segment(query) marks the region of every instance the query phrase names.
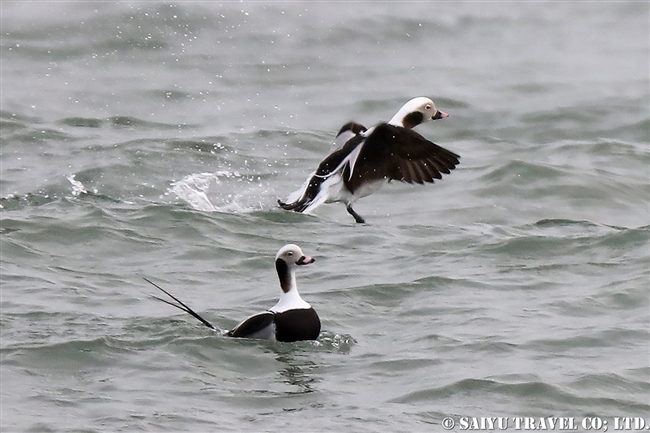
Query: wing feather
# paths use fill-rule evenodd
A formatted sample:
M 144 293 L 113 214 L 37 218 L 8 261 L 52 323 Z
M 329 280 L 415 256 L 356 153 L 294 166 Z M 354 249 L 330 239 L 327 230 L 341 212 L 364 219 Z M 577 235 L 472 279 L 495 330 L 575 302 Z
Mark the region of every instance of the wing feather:
M 257 333 L 273 323 L 275 314 L 273 312 L 267 311 L 250 316 L 243 321 L 233 329 L 229 331 L 226 335 L 232 337 L 248 337 Z
M 352 172 L 346 181 L 346 185 L 352 192 L 365 183 L 382 179 L 395 180 L 420 184 L 442 178 L 442 174 L 449 174 L 459 163 L 460 156 L 428 140 L 415 131 L 401 127 L 382 123 L 373 128 L 361 144 Z

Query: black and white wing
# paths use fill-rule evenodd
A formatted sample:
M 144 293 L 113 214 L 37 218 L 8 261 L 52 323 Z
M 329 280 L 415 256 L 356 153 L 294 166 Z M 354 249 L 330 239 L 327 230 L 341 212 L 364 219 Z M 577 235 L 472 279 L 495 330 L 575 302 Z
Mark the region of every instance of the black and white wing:
M 382 123 L 373 128 L 363 140 L 362 146 L 355 157 L 351 157 L 348 165 L 345 169 L 344 176 L 347 187 L 352 191 L 369 182 L 383 179 L 403 181 L 409 183 L 421 183 L 428 182 L 433 183 L 435 179 L 441 179 L 443 174 L 449 174 L 459 163 L 460 156 L 428 140 L 413 130 L 388 124 Z
M 224 334 L 230 337 L 247 338 L 275 339 L 275 326 L 274 321 L 275 313 L 268 311 L 253 315 L 247 318 L 231 330 Z
M 278 200 L 279 206 L 286 210 L 292 210 L 298 212 L 302 212 L 311 205 L 320 192 L 321 184 L 327 179 L 340 167 L 342 163 L 354 150 L 363 140 L 361 133 L 365 132 L 366 128 L 361 124 L 354 122 L 349 122 L 342 126 L 337 135 L 333 149 L 310 176 L 300 189 L 291 194 L 286 201 Z

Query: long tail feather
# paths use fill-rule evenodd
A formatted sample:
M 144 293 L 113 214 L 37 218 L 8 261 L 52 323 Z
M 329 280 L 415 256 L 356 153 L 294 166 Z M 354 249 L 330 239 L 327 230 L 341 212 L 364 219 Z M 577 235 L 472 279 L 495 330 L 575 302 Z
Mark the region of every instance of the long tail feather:
M 191 315 L 197 319 L 203 324 L 209 328 L 216 331 L 221 331 L 209 322 L 202 317 L 188 306 L 173 295 L 155 283 L 143 276 L 143 279 L 167 295 L 175 301 L 179 303 L 177 304 L 154 295 L 150 295 L 154 298 L 165 303 L 181 310 Z

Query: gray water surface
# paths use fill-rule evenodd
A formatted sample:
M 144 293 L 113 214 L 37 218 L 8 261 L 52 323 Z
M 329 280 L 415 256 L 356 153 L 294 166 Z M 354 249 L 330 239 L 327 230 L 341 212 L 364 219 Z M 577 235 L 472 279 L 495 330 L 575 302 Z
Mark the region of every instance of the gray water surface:
M 0 102 L 1 170 L 1 431 L 103 432 L 126 431 L 292 431 L 419 432 L 442 431 L 444 417 L 509 417 L 543 417 L 602 417 L 612 430 L 614 417 L 640 417 L 650 423 L 650 167 L 649 4 L 645 2 L 224 2 L 3 2 L 2 14 Z M 433 186 L 393 183 L 354 206 L 368 224 L 355 224 L 341 204 L 322 205 L 312 216 L 277 209 L 276 200 L 297 189 L 326 153 L 341 124 L 353 119 L 368 126 L 390 119 L 403 103 L 415 96 L 430 96 L 451 117 L 419 126 L 417 132 L 461 156 L 459 168 Z M 274 343 L 220 338 L 191 317 L 151 298 L 146 276 L 171 291 L 219 327 L 227 328 L 275 303 L 280 292 L 273 261 L 277 249 L 292 241 L 317 261 L 298 271 L 300 294 L 319 312 L 324 330 L 318 342 Z

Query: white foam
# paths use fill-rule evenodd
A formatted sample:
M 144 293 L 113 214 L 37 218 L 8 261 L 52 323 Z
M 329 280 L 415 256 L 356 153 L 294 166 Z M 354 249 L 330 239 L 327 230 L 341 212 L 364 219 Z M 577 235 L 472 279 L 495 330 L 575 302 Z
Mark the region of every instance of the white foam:
M 82 182 L 79 181 L 75 179 L 76 174 L 71 174 L 66 177 L 67 180 L 71 183 L 72 187 L 72 192 L 73 196 L 77 197 L 82 194 L 87 194 L 88 192 Z
M 172 182 L 168 192 L 174 194 L 193 208 L 197 210 L 209 212 L 213 211 L 239 213 L 245 213 L 263 209 L 261 198 L 268 196 L 268 187 L 262 183 L 260 179 L 256 180 L 232 171 L 218 171 L 211 173 L 207 172 L 190 174 L 177 181 Z M 232 192 L 242 186 L 238 192 Z M 224 194 L 224 190 L 229 192 Z M 228 187 L 224 186 L 229 183 Z

